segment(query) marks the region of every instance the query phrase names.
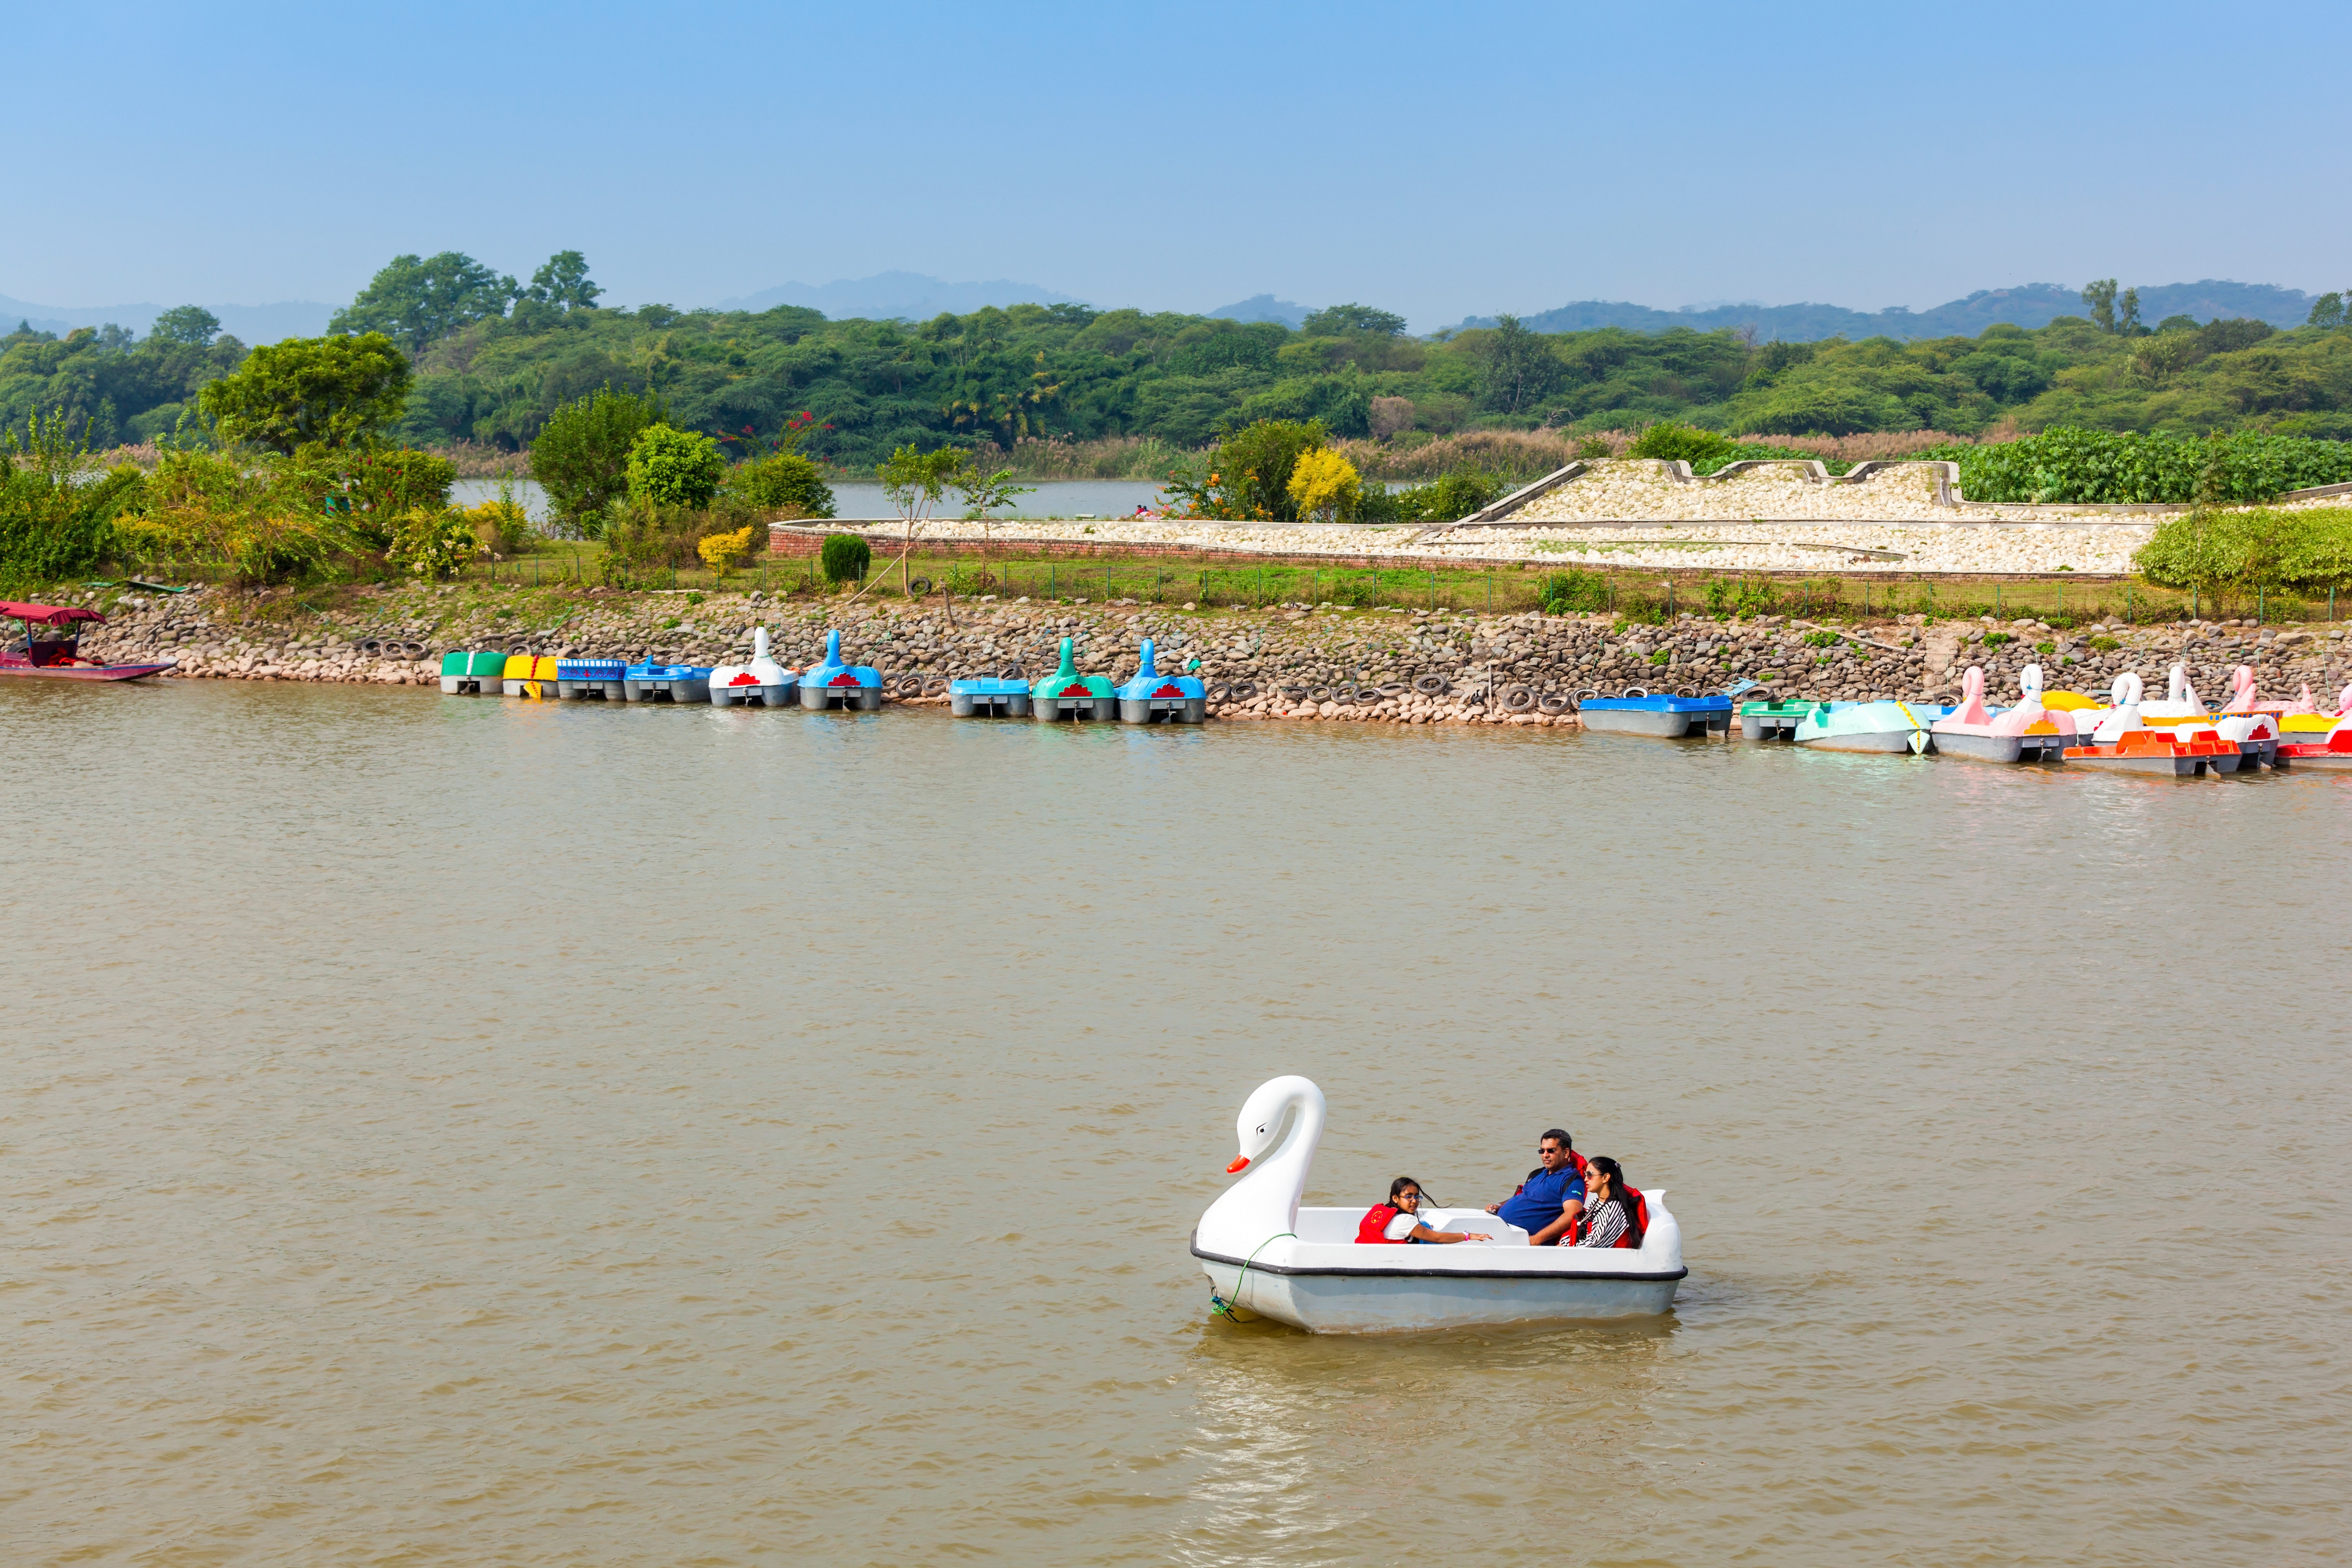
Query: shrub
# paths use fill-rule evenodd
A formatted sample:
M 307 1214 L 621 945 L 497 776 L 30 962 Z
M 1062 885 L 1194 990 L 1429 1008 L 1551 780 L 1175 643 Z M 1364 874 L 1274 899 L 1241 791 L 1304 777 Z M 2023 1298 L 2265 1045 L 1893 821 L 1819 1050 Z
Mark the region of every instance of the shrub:
M 820 558 L 821 570 L 828 582 L 836 584 L 855 579 L 863 579 L 870 567 L 872 553 L 870 544 L 863 537 L 854 534 L 837 533 L 827 536 L 823 544 Z
M 631 448 L 626 468 L 630 497 L 656 506 L 699 509 L 709 506 L 725 475 L 727 467 L 715 441 L 707 436 L 656 423 L 640 432 Z
M 1770 612 L 1778 600 L 1769 579 L 1740 580 L 1711 579 L 1705 585 L 1706 598 L 1709 613 L 1717 616 L 1746 616 Z
M 1730 460 L 1735 443 L 1720 434 L 1670 423 L 1662 423 L 1647 427 L 1625 452 L 1628 458 L 1688 462 L 1694 473 L 1710 472 Z
M 1464 469 L 1444 474 L 1432 483 L 1391 492 L 1376 489 L 1363 493 L 1357 505 L 1356 521 L 1370 522 L 1450 522 L 1472 515 L 1507 493 L 1512 483 L 1506 477 L 1475 469 Z
M 27 419 L 28 439 L 21 444 L 12 430 L 0 444 L 0 573 L 29 584 L 79 575 L 94 569 L 116 550 L 118 516 L 139 503 L 147 480 L 138 468 L 125 465 L 93 479 L 85 424 L 82 438 L 69 437 L 62 416 Z
M 727 489 L 760 510 L 799 518 L 829 518 L 835 516 L 835 498 L 817 464 L 793 452 L 779 452 L 738 465 L 727 478 Z
M 2248 511 L 2196 513 L 2167 520 L 2134 558 L 2135 567 L 2147 582 L 2158 586 L 2218 595 L 2228 590 L 2244 595 L 2283 589 L 2318 593 L 2352 584 L 2352 510 L 2335 509 L 2285 511 L 2259 509 Z
M 357 544 L 368 550 L 383 550 L 390 544 L 399 519 L 415 509 L 438 510 L 445 507 L 457 471 L 452 461 L 433 453 L 404 447 L 343 448 L 311 443 L 299 448 L 272 473 L 273 488 L 290 501 L 298 500 L 305 510 L 335 513 L 343 520 Z
M 1210 457 L 1205 479 L 1180 473 L 1166 486 L 1183 514 L 1225 520 L 1297 521 L 1298 516 L 1288 489 L 1292 471 L 1303 455 L 1329 446 L 1328 432 L 1320 421 L 1261 420 L 1226 437 Z
M 1355 468 L 1344 458 L 1325 447 L 1303 453 L 1294 465 L 1285 489 L 1297 517 L 1345 520 L 1352 517 L 1361 495 L 1360 479 Z
M 462 517 L 480 545 L 500 558 L 528 553 L 541 539 L 522 506 L 504 494 L 464 510 Z
M 1609 584 L 1601 574 L 1572 570 L 1545 576 L 1540 586 L 1540 603 L 1545 613 L 1551 615 L 1600 611 L 1609 607 Z
M 614 390 L 609 384 L 596 393 L 558 408 L 549 418 L 530 447 L 532 477 L 547 490 L 560 520 L 584 537 L 601 534 L 609 510 L 627 492 L 629 455 L 642 431 L 665 420 L 665 408 L 657 395 L 637 395 Z
M 1969 500 L 2073 504 L 2181 503 L 2189 501 L 2260 503 L 2289 489 L 2352 481 L 2352 445 L 2251 432 L 2189 439 L 2159 434 L 2115 433 L 2061 427 L 2013 442 L 1964 448 L 1958 455 L 1963 489 Z
M 287 340 L 256 348 L 235 373 L 205 384 L 198 396 L 199 405 L 226 442 L 251 442 L 289 455 L 311 443 L 334 447 L 362 446 L 402 416 L 411 379 L 410 364 L 388 337 L 378 331 L 356 335 Z
M 415 575 L 431 581 L 452 574 L 468 562 L 482 545 L 466 514 L 451 509 L 415 508 L 401 516 L 394 526 L 387 558 Z
M 711 533 L 701 538 L 697 544 L 698 552 L 713 572 L 722 578 L 740 564 L 751 550 L 757 525 L 747 525 L 736 531 Z

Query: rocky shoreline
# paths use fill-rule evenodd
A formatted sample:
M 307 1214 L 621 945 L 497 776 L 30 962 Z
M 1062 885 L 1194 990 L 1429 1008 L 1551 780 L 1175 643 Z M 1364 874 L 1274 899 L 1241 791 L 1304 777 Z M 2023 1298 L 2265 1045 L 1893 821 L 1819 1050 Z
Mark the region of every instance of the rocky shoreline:
M 180 661 L 169 678 L 401 684 L 436 689 L 443 652 L 480 649 L 709 665 L 748 659 L 754 626 L 769 626 L 778 658 L 797 665 L 820 655 L 826 629 L 841 629 L 845 658 L 883 670 L 894 700 L 932 701 L 946 679 L 1019 668 L 1033 679 L 1054 668 L 1059 638 L 1072 637 L 1081 671 L 1127 679 L 1143 637 L 1155 639 L 1160 670 L 1193 672 L 1209 683 L 1215 718 L 1574 727 L 1565 700 L 1591 690 L 1711 691 L 1744 676 L 1774 698 L 1822 700 L 1887 697 L 1952 701 L 1967 665 L 1982 664 L 1990 699 L 2015 698 L 2019 669 L 2039 661 L 2051 687 L 2101 692 L 2126 668 L 2160 692 L 2172 662 L 2186 662 L 2201 694 L 2218 706 L 2234 665 L 2252 664 L 2264 698 L 2292 698 L 2303 683 L 2326 700 L 2352 675 L 2342 626 L 2254 626 L 2231 621 L 2056 629 L 2038 621 L 1937 621 L 1914 615 L 1869 624 L 1819 625 L 1776 614 L 1727 621 L 1687 613 L 1667 626 L 1624 622 L 1601 615 L 1511 615 L 1311 607 L 1199 610 L 1131 603 L 820 601 L 731 593 L 611 593 L 466 586 L 343 590 L 336 604 L 310 609 L 283 590 L 251 594 L 208 588 L 175 596 L 132 595 L 99 605 L 113 618 L 84 637 L 85 656 L 110 662 Z

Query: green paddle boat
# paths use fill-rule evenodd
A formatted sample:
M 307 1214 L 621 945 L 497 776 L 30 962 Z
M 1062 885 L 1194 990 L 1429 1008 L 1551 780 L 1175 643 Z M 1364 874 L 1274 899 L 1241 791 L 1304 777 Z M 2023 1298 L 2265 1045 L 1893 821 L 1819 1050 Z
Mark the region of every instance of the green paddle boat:
M 1036 721 L 1051 722 L 1065 720 L 1094 720 L 1116 722 L 1118 717 L 1116 690 L 1108 677 L 1083 677 L 1075 669 L 1073 639 L 1065 637 L 1059 644 L 1059 668 L 1035 683 L 1032 690 L 1032 712 Z

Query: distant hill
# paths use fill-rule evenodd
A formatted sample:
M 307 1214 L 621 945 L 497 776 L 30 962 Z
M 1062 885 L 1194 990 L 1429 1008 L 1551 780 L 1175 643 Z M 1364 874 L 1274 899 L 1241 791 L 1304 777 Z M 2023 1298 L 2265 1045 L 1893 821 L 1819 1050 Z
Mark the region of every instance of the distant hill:
M 1917 312 L 1899 307 L 1871 313 L 1822 304 L 1718 306 L 1702 310 L 1662 310 L 1624 302 L 1581 301 L 1520 318 L 1534 331 L 1560 332 L 1615 327 L 1654 334 L 1679 326 L 1702 331 L 1752 326 L 1762 340 L 1813 341 L 1842 334 L 1854 340 L 1879 334 L 1903 340 L 1979 333 L 1996 322 L 2037 329 L 2061 315 L 2086 315 L 2078 290 L 2053 284 L 2039 283 L 1972 293 L 1965 298 Z M 2220 317 L 2251 317 L 2282 328 L 2304 325 L 2314 297 L 2275 286 L 2209 279 L 2194 283 L 2139 287 L 2141 321 L 2150 326 L 2175 313 L 2206 321 Z M 1494 318 L 1470 317 L 1462 327 L 1492 327 Z
M 1203 313 L 1210 319 L 1226 319 L 1244 322 L 1273 321 L 1297 330 L 1314 308 L 1279 300 L 1269 294 L 1263 294 Z
M 208 304 L 205 306 L 220 320 L 223 331 L 249 345 L 274 342 L 289 337 L 322 335 L 335 307 L 310 301 L 287 301 L 254 306 Z M 143 336 L 164 307 L 145 303 L 89 307 L 61 307 L 34 303 L 0 295 L 0 333 L 13 329 L 21 319 L 37 330 L 62 335 L 77 328 L 113 323 Z
M 719 310 L 761 311 L 783 304 L 816 309 L 832 321 L 853 319 L 928 321 L 943 312 L 968 313 L 987 307 L 1028 302 L 1045 304 L 1073 301 L 1075 297 L 1035 285 L 1003 279 L 977 282 L 954 282 L 903 271 L 889 271 L 857 279 L 840 279 L 822 285 L 790 282 L 746 296 L 720 300 Z

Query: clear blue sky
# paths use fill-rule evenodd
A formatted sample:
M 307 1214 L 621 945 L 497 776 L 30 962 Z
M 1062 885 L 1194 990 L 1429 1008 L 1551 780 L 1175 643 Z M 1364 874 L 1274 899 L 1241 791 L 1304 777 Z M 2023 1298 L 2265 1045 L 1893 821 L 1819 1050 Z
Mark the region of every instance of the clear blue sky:
M 1264 290 L 1312 304 L 1350 299 L 1402 310 L 1422 330 L 1475 313 L 1603 297 L 1668 307 L 1713 299 L 1925 306 L 1983 287 L 2116 275 L 2129 284 L 2226 278 L 2317 289 L 2352 286 L 2345 69 L 2352 5 L 239 5 L 101 4 L 15 10 L 0 132 L 10 163 L 0 237 L 0 293 L 50 303 L 344 300 L 394 253 L 458 249 L 522 277 L 556 248 L 582 248 L 614 303 L 706 304 L 770 286 L 904 268 L 955 279 L 1016 278 L 1104 304 L 1202 310 Z

